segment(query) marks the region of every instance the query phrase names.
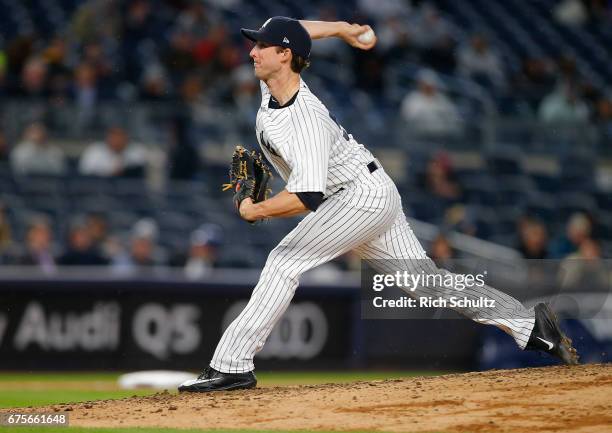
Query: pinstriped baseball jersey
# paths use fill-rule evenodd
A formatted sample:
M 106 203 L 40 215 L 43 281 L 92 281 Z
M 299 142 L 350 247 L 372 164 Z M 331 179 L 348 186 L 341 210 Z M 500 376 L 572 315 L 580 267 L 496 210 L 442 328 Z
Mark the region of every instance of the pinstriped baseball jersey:
M 261 80 L 262 100 L 257 116 L 256 125 L 256 135 L 264 154 L 287 184 L 286 189 L 290 192 L 320 192 L 327 196 L 340 189 L 355 178 L 361 167 L 374 159 L 372 155 L 363 145 L 359 143 L 339 125 L 324 105 L 300 78 L 300 87 L 294 101 L 289 105 L 279 109 L 269 107 L 271 95 L 265 83 Z
M 325 107 L 301 80 L 299 92 L 282 108 L 262 82 L 262 103 L 258 112 L 256 130 L 258 139 L 265 155 L 286 182 L 288 192 L 322 192 L 328 197 L 315 212 L 309 213 L 271 252 L 247 306 L 225 331 L 216 349 L 210 364 L 214 369 L 226 373 L 240 373 L 254 370 L 254 355 L 260 351 L 273 328 L 291 301 L 303 273 L 350 251 L 354 251 L 363 259 L 382 272 L 404 271 L 448 274 L 447 270 L 439 269 L 427 256 L 406 220 L 401 204 L 401 198 L 394 183 L 379 164 L 372 165 L 373 156 L 336 123 Z M 467 288 L 461 295 L 475 299 L 482 295 L 497 302 L 493 310 L 458 307 L 453 309 L 475 321 L 494 325 L 510 334 L 521 348 L 526 347 L 535 322 L 533 309 L 527 309 L 517 300 L 489 286 L 479 289 Z M 455 290 L 434 284 L 419 288 L 421 293 L 448 299 L 456 294 Z

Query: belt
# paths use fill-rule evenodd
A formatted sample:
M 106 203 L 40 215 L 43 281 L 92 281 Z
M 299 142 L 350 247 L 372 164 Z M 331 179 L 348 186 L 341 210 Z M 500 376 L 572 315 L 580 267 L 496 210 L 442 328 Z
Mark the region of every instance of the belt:
M 370 173 L 372 173 L 376 171 L 379 167 L 379 165 L 375 162 L 377 161 L 372 161 L 366 165 Z M 342 191 L 345 189 L 342 187 L 337 190 L 333 192 L 330 196 L 336 194 L 337 193 Z M 328 200 L 327 199 L 329 196 L 327 197 L 325 197 L 322 201 Z

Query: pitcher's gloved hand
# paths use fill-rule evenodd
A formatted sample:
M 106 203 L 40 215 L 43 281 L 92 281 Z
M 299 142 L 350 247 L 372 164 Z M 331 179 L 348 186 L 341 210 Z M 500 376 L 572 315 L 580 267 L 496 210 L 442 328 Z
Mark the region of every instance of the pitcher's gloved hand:
M 271 191 L 267 184 L 272 180 L 272 175 L 267 165 L 263 162 L 262 155 L 254 151 L 250 152 L 241 146 L 236 146 L 233 154 L 229 172 L 229 183 L 223 185 L 223 191 L 233 189 L 233 200 L 236 211 L 240 214 L 240 205 L 244 199 L 251 198 L 254 203 L 267 199 Z

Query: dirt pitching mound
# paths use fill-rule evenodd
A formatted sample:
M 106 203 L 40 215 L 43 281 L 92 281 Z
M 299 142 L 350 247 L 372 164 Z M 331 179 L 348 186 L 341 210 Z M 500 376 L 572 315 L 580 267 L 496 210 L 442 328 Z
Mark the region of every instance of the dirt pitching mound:
M 612 364 L 569 367 L 552 367 L 497 371 L 340 384 L 263 388 L 253 390 L 204 394 L 179 394 L 163 393 L 144 397 L 50 406 L 45 410 L 70 411 L 70 425 L 92 427 L 153 427 L 237 429 L 244 428 L 274 430 L 304 430 L 428 432 L 593 432 L 612 431 Z

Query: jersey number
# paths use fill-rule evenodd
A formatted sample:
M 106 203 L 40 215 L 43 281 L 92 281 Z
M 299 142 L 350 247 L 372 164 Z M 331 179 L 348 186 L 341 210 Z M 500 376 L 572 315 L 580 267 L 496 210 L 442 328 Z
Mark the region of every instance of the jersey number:
M 330 117 L 334 122 L 339 127 L 342 132 L 343 136 L 346 141 L 349 141 L 349 135 L 345 129 L 340 125 L 335 116 L 331 113 L 329 113 Z

